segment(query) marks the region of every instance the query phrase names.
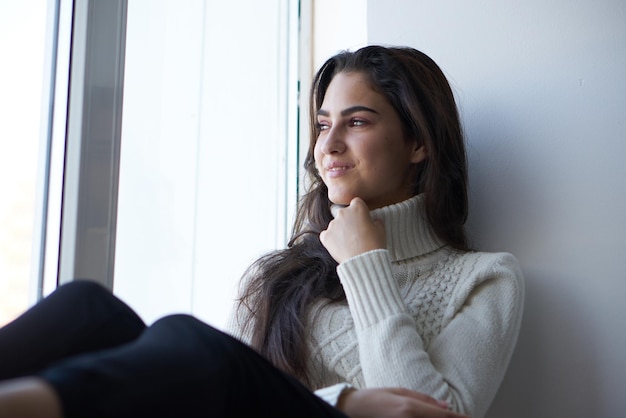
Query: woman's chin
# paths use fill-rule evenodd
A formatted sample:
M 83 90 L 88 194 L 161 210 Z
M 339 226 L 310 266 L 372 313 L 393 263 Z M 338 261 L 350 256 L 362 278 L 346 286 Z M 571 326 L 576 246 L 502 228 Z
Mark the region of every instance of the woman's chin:
M 342 206 L 348 206 L 350 203 L 353 197 L 341 196 L 334 197 L 332 196 L 328 199 L 333 203 L 331 204 Z

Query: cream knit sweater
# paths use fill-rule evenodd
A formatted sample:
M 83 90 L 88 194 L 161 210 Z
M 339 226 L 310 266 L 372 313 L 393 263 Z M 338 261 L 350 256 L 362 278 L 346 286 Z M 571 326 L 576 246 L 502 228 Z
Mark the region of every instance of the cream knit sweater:
M 508 253 L 461 252 L 445 246 L 433 232 L 424 212 L 423 196 L 419 195 L 403 202 L 372 211 L 372 218 L 383 219 L 387 235 L 387 249 L 371 251 L 351 258 L 338 266 L 338 273 L 347 297 L 347 303 L 328 304 L 321 301 L 313 306 L 307 319 L 310 331 L 308 342 L 311 354 L 308 367 L 312 387 L 320 397 L 334 404 L 346 383 L 358 388 L 372 387 L 405 387 L 447 401 L 452 409 L 479 418 L 485 414 L 500 385 L 516 343 L 521 321 L 524 293 L 522 275 L 516 259 Z M 246 341 L 236 327 L 236 321 L 231 321 L 231 332 Z

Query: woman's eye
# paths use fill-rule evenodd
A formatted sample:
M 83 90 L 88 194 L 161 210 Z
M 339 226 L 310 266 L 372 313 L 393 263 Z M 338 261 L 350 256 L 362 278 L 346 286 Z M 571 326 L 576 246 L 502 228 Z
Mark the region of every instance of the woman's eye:
M 351 126 L 360 127 L 360 126 L 364 126 L 366 123 L 366 121 L 359 119 L 352 119 L 350 123 Z
M 329 127 L 326 123 L 320 122 L 319 123 L 318 121 L 317 126 L 318 131 L 323 131 L 329 129 Z

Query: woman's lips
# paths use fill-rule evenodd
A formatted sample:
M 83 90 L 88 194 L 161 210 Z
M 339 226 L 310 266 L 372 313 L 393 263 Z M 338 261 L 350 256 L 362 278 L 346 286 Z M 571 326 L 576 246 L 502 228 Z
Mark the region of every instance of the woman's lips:
M 354 167 L 352 164 L 343 163 L 335 162 L 337 163 L 332 163 L 326 166 L 325 170 L 329 178 L 335 178 L 344 175 L 348 172 Z

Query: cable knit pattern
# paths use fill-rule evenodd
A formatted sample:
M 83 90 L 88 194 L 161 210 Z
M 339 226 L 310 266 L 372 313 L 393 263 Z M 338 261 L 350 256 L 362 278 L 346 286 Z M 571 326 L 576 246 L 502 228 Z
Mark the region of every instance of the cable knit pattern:
M 511 254 L 501 253 L 461 252 L 445 246 L 435 234 L 425 216 L 423 199 L 421 195 L 400 203 L 372 211 L 372 217 L 383 220 L 387 234 L 387 249 L 375 250 L 354 257 L 339 265 L 338 273 L 348 301 L 343 303 L 316 302 L 311 308 L 307 318 L 310 355 L 308 370 L 313 389 L 318 389 L 318 395 L 333 403 L 347 383 L 357 388 L 372 387 L 406 387 L 447 401 L 453 409 L 478 418 L 485 414 L 500 384 L 516 343 L 521 320 L 524 295 L 522 277 L 517 261 Z M 242 338 L 237 332 L 236 321 L 231 321 L 232 332 Z

